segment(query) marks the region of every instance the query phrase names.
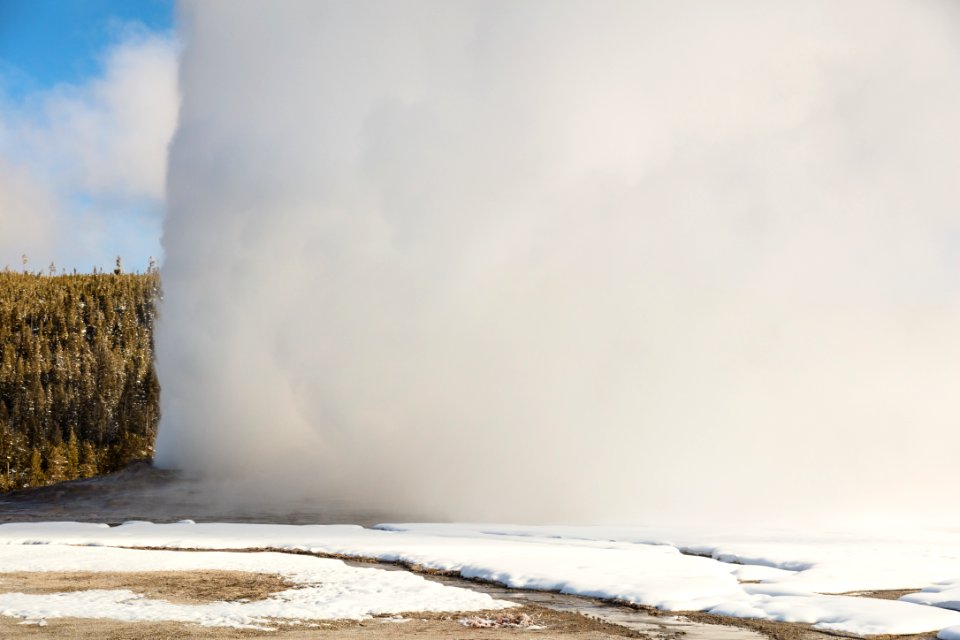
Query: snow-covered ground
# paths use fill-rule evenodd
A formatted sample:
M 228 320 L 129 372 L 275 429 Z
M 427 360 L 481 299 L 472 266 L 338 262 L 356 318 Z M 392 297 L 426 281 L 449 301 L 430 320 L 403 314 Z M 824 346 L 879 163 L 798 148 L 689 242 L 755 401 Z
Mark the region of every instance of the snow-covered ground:
M 79 545 L 101 547 L 155 547 L 173 549 L 292 549 L 403 562 L 503 583 L 511 587 L 541 589 L 622 600 L 672 610 L 703 610 L 725 615 L 807 623 L 821 629 L 861 635 L 904 634 L 939 631 L 942 640 L 960 639 L 960 533 L 921 531 L 896 534 L 708 531 L 692 529 L 569 527 L 528 527 L 457 524 L 383 525 L 372 530 L 350 525 L 316 526 L 242 524 L 157 524 L 134 522 L 115 527 L 74 523 L 0 524 L 0 571 L 65 569 L 45 555 L 44 545 Z M 350 616 L 338 613 L 333 599 L 312 604 L 289 600 L 293 618 L 344 617 L 399 610 L 391 602 L 389 579 L 384 592 L 360 603 Z M 886 589 L 923 589 L 897 601 L 835 594 Z M 492 601 L 466 605 L 452 592 L 449 606 L 462 609 L 491 607 Z M 18 615 L 37 615 L 14 607 L 0 599 L 0 610 Z M 284 558 L 270 554 L 213 554 L 218 556 Z M 262 606 L 274 612 L 284 609 L 283 598 Z M 250 619 L 277 615 L 250 608 Z M 380 596 L 384 605 L 378 609 L 369 604 Z M 144 570 L 139 559 L 128 570 Z M 404 610 L 418 609 L 405 599 Z M 447 601 L 430 596 L 432 604 Z
M 215 602 L 203 604 L 175 604 L 156 599 L 149 599 L 127 590 L 94 590 L 46 594 L 0 593 L 0 614 L 35 620 L 60 617 L 109 618 L 127 621 L 183 621 L 209 626 L 262 627 L 272 619 L 307 621 L 321 619 L 362 619 L 373 615 L 417 611 L 456 611 L 505 608 L 513 605 L 470 590 L 444 586 L 408 572 L 349 567 L 340 560 L 269 552 L 246 553 L 161 551 L 52 544 L 26 547 L 8 545 L 0 547 L 0 570 L 6 572 L 116 572 L 216 570 L 274 574 L 282 576 L 295 585 L 258 602 Z

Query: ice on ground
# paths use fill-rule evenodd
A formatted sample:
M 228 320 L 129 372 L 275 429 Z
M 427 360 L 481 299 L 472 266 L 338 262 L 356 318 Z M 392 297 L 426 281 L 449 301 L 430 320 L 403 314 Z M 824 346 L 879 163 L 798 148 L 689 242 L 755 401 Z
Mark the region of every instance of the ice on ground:
M 960 613 L 942 605 L 955 597 L 950 591 L 960 583 L 960 536 L 950 532 L 916 532 L 908 536 L 840 533 L 814 535 L 783 531 L 717 532 L 689 529 L 573 527 L 519 527 L 506 525 L 432 524 L 383 525 L 372 530 L 354 526 L 312 526 L 245 524 L 156 524 L 135 522 L 116 527 L 71 523 L 0 525 L 0 546 L 39 543 L 187 549 L 230 549 L 265 548 L 372 558 L 406 563 L 501 583 L 511 587 L 547 590 L 619 600 L 671 610 L 694 610 L 812 624 L 821 629 L 859 635 L 886 633 L 919 633 L 960 628 Z M 843 592 L 924 587 L 924 600 L 906 596 L 902 601 L 831 595 Z M 36 562 L 21 547 L 22 563 Z
M 78 547 L 58 545 L 28 547 L 0 546 L 0 571 L 115 572 L 221 570 L 279 574 L 298 586 L 276 593 L 264 600 L 249 602 L 215 602 L 203 604 L 178 604 L 147 598 L 127 590 L 92 590 L 50 594 L 0 593 L 0 614 L 31 619 L 45 619 L 61 617 L 108 618 L 126 621 L 180 621 L 209 626 L 262 627 L 271 620 L 361 619 L 376 615 L 415 611 L 449 612 L 506 608 L 513 605 L 470 590 L 442 585 L 408 572 L 350 567 L 339 560 L 269 552 L 247 553 L 154 551 L 99 547 Z

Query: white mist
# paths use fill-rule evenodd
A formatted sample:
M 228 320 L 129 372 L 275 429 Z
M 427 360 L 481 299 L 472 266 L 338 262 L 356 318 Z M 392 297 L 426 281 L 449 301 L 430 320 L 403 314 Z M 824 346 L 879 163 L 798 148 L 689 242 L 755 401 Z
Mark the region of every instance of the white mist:
M 294 503 L 303 497 L 439 518 L 651 521 L 658 518 L 933 517 L 952 497 L 960 430 L 960 227 L 956 183 L 960 169 L 960 19 L 950 2 L 671 2 L 603 1 L 423 2 L 201 1 L 179 5 L 186 44 L 181 69 L 182 111 L 170 155 L 162 320 L 157 339 L 164 408 L 156 461 L 230 484 L 239 496 Z

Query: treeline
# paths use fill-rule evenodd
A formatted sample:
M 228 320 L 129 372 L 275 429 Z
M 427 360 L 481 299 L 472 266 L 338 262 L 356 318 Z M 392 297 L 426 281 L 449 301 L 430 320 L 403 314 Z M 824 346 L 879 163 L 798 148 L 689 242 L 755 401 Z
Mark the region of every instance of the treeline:
M 133 460 L 151 458 L 159 412 L 159 386 L 154 368 L 152 330 L 161 289 L 159 274 L 154 266 L 145 274 L 123 274 L 118 272 L 58 276 L 0 271 L 0 490 L 42 485 L 119 470 Z

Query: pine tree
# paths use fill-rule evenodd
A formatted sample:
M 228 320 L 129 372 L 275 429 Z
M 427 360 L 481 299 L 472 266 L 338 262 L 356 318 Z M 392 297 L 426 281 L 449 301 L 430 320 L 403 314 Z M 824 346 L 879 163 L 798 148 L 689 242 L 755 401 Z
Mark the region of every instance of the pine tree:
M 51 445 L 47 453 L 46 460 L 47 471 L 45 480 L 50 483 L 55 483 L 64 481 L 68 479 L 67 466 L 68 466 L 67 457 L 63 443 L 61 443 Z
M 29 486 L 39 486 L 45 483 L 45 477 L 42 468 L 42 459 L 40 451 L 35 445 L 31 450 L 30 459 L 30 469 L 28 479 Z
M 85 478 L 92 477 L 98 474 L 99 468 L 96 452 L 91 441 L 84 441 L 81 447 L 79 470 L 79 478 Z
M 77 479 L 80 475 L 80 448 L 75 435 L 74 429 L 71 426 L 66 446 L 66 458 L 67 466 L 66 471 L 67 479 Z

